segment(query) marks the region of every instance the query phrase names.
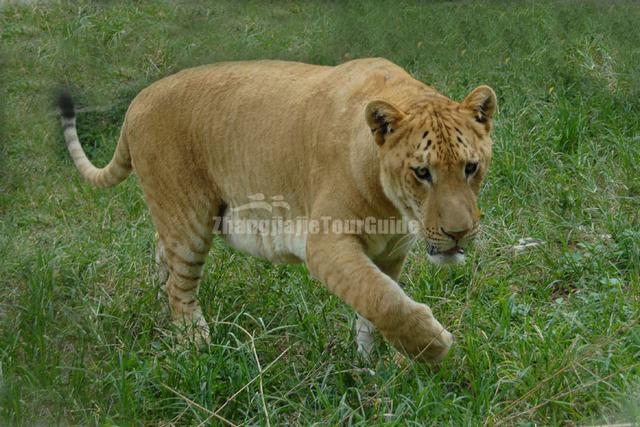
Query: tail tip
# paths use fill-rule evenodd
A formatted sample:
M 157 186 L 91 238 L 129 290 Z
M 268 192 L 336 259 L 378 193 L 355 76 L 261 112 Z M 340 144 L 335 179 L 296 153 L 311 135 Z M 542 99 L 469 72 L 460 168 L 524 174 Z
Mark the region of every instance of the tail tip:
M 61 116 L 67 119 L 71 119 L 75 117 L 75 110 L 73 101 L 71 96 L 69 92 L 65 90 L 60 90 L 57 96 L 57 104 L 60 111 Z

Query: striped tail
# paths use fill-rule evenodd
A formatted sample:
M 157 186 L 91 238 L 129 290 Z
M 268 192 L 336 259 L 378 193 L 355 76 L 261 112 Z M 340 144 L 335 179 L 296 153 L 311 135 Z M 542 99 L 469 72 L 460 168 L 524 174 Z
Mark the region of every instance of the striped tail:
M 58 105 L 60 110 L 65 141 L 69 152 L 77 168 L 83 177 L 92 184 L 101 187 L 111 187 L 118 184 L 128 177 L 132 169 L 132 164 L 128 146 L 122 134 L 120 138 L 114 156 L 108 165 L 103 168 L 96 168 L 87 157 L 80 143 L 76 129 L 75 111 L 72 99 L 68 93 L 62 92 L 58 98 Z

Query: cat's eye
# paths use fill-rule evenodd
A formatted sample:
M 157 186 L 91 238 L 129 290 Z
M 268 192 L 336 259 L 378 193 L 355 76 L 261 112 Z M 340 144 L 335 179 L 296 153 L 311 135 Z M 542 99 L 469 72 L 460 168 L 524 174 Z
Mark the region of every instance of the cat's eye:
M 476 163 L 468 163 L 465 167 L 465 175 L 468 177 L 474 174 L 477 170 L 478 164 Z
M 415 172 L 414 173 L 418 179 L 423 180 L 430 182 L 432 181 L 432 177 L 430 172 L 428 168 L 424 166 L 418 166 L 420 167 L 415 167 L 411 169 Z

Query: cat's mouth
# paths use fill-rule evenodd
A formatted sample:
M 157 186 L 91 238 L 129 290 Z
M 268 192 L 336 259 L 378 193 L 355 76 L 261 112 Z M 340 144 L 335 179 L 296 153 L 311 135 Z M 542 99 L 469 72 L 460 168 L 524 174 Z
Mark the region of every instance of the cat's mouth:
M 446 250 L 442 250 L 438 248 L 431 244 L 428 244 L 428 254 L 432 256 L 440 255 L 449 256 L 453 256 L 458 254 L 463 255 L 464 255 L 464 250 L 463 248 L 459 246 L 455 246 L 451 248 Z
M 437 247 L 428 243 L 428 257 L 431 262 L 437 265 L 456 265 L 463 264 L 465 260 L 465 253 L 463 248 L 457 245 L 445 250 L 437 248 Z

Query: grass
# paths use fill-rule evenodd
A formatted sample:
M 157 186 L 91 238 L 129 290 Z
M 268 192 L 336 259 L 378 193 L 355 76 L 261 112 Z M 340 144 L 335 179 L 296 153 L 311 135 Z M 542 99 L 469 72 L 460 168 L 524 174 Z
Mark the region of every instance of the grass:
M 232 422 L 236 424 L 355 424 L 544 425 L 640 422 L 640 112 L 640 6 L 634 2 L 396 2 L 214 2 L 80 2 L 53 1 L 0 6 L 0 98 L 2 102 L 0 163 L 0 424 L 188 424 Z M 352 313 L 299 266 L 273 266 L 214 243 L 200 297 L 212 330 L 212 345 L 203 349 L 176 345 L 169 333 L 165 301 L 157 301 L 152 225 L 135 178 L 107 191 L 83 183 L 63 147 L 61 131 L 50 100 L 54 86 L 71 85 L 85 111 L 78 116 L 80 137 L 93 161 L 103 165 L 111 157 L 125 108 L 139 90 L 160 77 L 189 66 L 223 60 L 278 58 L 325 64 L 366 56 L 385 56 L 456 100 L 482 82 L 496 88 L 499 98 L 493 165 L 482 195 L 484 232 L 465 267 L 444 270 L 427 264 L 422 246 L 414 251 L 401 279 L 412 296 L 428 304 L 458 340 L 453 351 L 439 369 L 395 361 L 391 350 L 381 341 L 369 373 L 354 354 Z M 544 244 L 515 256 L 512 246 L 525 236 L 541 240 Z

